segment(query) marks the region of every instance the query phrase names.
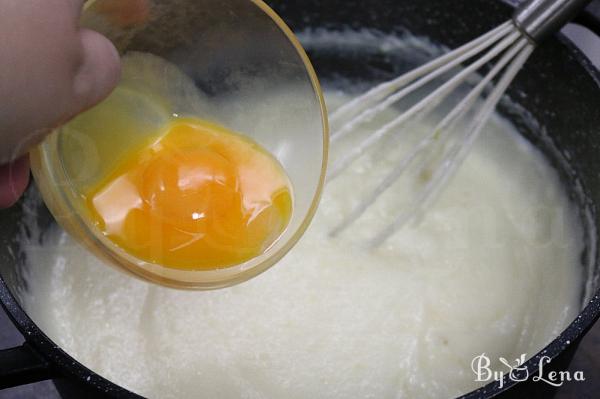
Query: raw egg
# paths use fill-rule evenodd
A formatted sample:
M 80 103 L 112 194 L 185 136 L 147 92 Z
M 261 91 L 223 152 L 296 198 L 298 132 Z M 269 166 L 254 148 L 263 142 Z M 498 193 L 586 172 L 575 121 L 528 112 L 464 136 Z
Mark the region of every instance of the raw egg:
M 264 252 L 281 234 L 289 222 L 292 210 L 292 195 L 289 180 L 277 161 L 254 141 L 207 121 L 193 118 L 175 118 L 168 124 L 164 136 L 147 147 L 132 153 L 108 176 L 86 194 L 86 204 L 94 222 L 106 236 L 129 253 L 143 260 L 178 269 L 210 269 L 227 267 L 244 262 Z

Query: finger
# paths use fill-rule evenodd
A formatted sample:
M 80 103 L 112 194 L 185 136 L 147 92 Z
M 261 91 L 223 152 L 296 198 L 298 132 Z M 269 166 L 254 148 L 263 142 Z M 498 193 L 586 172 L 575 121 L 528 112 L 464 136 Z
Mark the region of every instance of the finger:
M 26 155 L 9 164 L 0 165 L 0 208 L 7 208 L 13 205 L 20 197 L 27 187 L 29 180 L 29 163 L 28 156 Z
M 106 38 L 97 32 L 85 29 L 80 30 L 80 37 L 83 50 L 82 60 L 73 82 L 74 97 L 71 111 L 69 116 L 72 116 L 87 109 L 101 101 L 112 91 L 119 81 L 120 75 L 120 59 L 117 51 L 112 43 Z

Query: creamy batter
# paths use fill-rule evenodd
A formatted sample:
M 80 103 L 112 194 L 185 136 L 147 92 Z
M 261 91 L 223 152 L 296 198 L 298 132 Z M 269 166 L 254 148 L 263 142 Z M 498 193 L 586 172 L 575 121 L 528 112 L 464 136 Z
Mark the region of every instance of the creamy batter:
M 55 342 L 90 369 L 123 386 L 149 398 L 443 398 L 459 395 L 477 387 L 470 365 L 474 356 L 484 352 L 492 359 L 531 356 L 562 331 L 578 312 L 582 282 L 579 260 L 581 233 L 576 217 L 556 175 L 537 150 L 521 138 L 510 124 L 495 115 L 457 176 L 418 226 L 407 226 L 374 251 L 365 250 L 360 241 L 373 235 L 402 200 L 400 191 L 392 188 L 350 230 L 332 240 L 327 233 L 373 183 L 373 176 L 391 165 L 406 145 L 402 139 L 359 160 L 348 173 L 327 186 L 317 216 L 301 241 L 279 264 L 258 277 L 240 285 L 211 292 L 182 292 L 143 283 L 105 266 L 85 252 L 58 228 L 39 245 L 34 234 L 26 247 L 30 295 L 25 299 L 27 312 Z M 329 108 L 334 108 L 347 97 L 338 92 L 328 92 Z M 427 120 L 411 128 L 415 134 L 425 130 Z M 339 156 L 341 145 L 332 156 Z

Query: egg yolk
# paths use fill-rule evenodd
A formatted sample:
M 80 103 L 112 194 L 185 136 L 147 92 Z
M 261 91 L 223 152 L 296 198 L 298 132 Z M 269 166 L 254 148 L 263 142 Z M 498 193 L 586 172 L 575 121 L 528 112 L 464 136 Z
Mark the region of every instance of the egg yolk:
M 239 264 L 261 254 L 282 234 L 290 219 L 292 211 L 292 195 L 290 182 L 277 160 L 255 142 L 220 126 L 199 119 L 177 118 L 169 122 L 166 132 L 160 139 L 144 148 L 127 155 L 114 171 L 84 195 L 86 205 L 94 222 L 108 238 L 129 253 L 142 260 L 171 268 L 189 270 L 207 270 L 227 267 Z

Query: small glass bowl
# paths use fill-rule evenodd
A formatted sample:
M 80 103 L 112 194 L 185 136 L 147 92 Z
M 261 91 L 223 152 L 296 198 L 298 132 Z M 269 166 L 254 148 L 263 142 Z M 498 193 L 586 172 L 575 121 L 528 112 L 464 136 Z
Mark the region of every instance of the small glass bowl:
M 211 104 L 210 115 L 200 115 L 228 128 L 248 135 L 272 153 L 279 161 L 290 178 L 294 193 L 294 207 L 289 225 L 280 238 L 262 254 L 239 265 L 215 270 L 177 270 L 137 259 L 113 243 L 85 215 L 81 193 L 82 182 L 102 170 L 102 159 L 107 159 L 127 141 L 89 144 L 82 141 L 80 154 L 65 154 L 61 142 L 61 128 L 55 131 L 30 154 L 33 175 L 46 204 L 56 219 L 69 234 L 106 262 L 138 277 L 159 284 L 182 289 L 214 289 L 239 283 L 257 275 L 272 266 L 292 248 L 307 228 L 316 210 L 324 181 L 329 140 L 326 112 L 321 90 L 315 73 L 303 49 L 291 31 L 274 11 L 259 0 L 122 0 L 93 0 L 85 5 L 81 25 L 101 32 L 111 40 L 122 55 L 131 51 L 147 52 L 168 60 L 189 76 Z

